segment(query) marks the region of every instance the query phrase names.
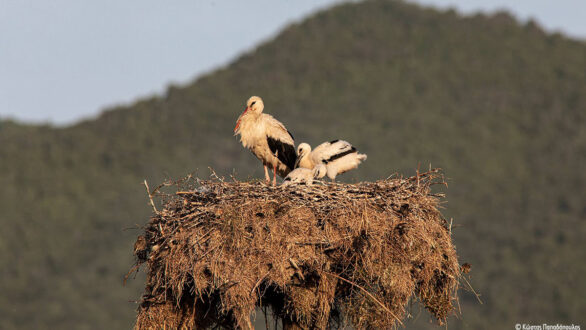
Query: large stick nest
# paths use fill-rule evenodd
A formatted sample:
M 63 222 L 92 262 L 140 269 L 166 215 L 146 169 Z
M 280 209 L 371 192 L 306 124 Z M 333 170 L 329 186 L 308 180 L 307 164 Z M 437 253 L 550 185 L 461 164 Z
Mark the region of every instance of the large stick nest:
M 220 179 L 202 181 L 190 177 L 174 184 L 176 192 L 162 195 L 164 208 L 154 214 L 134 247 L 138 265 L 147 263 L 147 283 L 136 321 L 136 329 L 167 328 L 202 328 L 216 326 L 251 329 L 251 317 L 256 307 L 267 308 L 287 327 L 300 328 L 336 328 L 348 323 L 357 328 L 387 328 L 398 325 L 406 315 L 406 307 L 412 297 L 416 297 L 441 324 L 454 309 L 460 274 L 456 251 L 451 239 L 451 227 L 438 210 L 442 194 L 432 192 L 431 186 L 445 182 L 438 169 L 409 178 L 398 178 L 353 184 L 328 184 L 309 186 L 270 187 L 261 182 L 225 182 Z

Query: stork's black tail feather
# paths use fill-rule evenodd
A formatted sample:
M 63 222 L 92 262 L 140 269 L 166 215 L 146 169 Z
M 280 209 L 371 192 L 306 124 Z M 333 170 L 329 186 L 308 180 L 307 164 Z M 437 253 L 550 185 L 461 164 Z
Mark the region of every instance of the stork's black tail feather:
M 297 156 L 294 145 L 286 143 L 277 139 L 271 138 L 272 137 L 267 137 L 268 146 L 272 153 L 291 170 L 293 170 L 296 162 Z

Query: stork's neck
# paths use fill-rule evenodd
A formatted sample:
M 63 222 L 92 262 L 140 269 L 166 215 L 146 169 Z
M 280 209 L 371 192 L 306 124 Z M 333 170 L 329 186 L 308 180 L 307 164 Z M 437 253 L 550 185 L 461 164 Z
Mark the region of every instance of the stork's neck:
M 264 126 L 262 121 L 262 117 L 260 113 L 255 112 L 251 111 L 247 111 L 249 112 L 244 113 L 240 119 L 239 124 L 239 128 L 238 133 L 243 137 L 248 137 L 257 136 L 261 134 Z M 247 143 L 249 144 L 253 142 Z
M 250 120 L 258 120 L 261 116 L 262 112 L 258 111 L 259 110 L 253 111 L 251 110 L 246 113 L 245 116 L 246 117 Z
M 315 164 L 314 165 L 309 156 L 309 153 L 305 153 L 307 154 L 302 155 L 299 161 L 299 167 L 307 168 L 309 169 L 313 169 Z

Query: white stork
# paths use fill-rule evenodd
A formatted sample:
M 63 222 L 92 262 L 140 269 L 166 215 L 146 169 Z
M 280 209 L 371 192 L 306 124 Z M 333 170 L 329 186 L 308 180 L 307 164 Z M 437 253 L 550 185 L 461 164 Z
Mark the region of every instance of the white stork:
M 327 176 L 334 182 L 337 175 L 348 171 L 357 168 L 360 163 L 367 159 L 367 155 L 358 153 L 357 149 L 348 142 L 343 140 L 334 140 L 332 141 L 323 143 L 318 146 L 312 151 L 310 145 L 306 143 L 299 144 L 297 151 L 297 158 L 296 167 L 308 168 L 310 169 L 319 164 L 325 164 L 327 171 Z M 319 178 L 325 176 L 325 174 L 317 177 Z
M 300 184 L 304 183 L 307 185 L 312 185 L 315 178 L 320 178 L 324 177 L 327 173 L 327 167 L 323 164 L 319 164 L 312 169 L 299 167 L 290 172 L 285 178 L 283 184 L 284 186 L 294 184 Z
M 253 96 L 248 99 L 246 108 L 242 114 L 238 118 L 234 131 L 234 135 L 240 134 L 240 140 L 243 146 L 249 149 L 264 165 L 265 177 L 267 183 L 271 181 L 267 168 L 269 165 L 273 170 L 273 186 L 276 186 L 276 175 L 284 177 L 294 169 L 297 156 L 295 150 L 294 139 L 291 133 L 287 130 L 283 124 L 270 115 L 262 113 L 264 108 L 264 104 L 261 98 L 257 96 Z

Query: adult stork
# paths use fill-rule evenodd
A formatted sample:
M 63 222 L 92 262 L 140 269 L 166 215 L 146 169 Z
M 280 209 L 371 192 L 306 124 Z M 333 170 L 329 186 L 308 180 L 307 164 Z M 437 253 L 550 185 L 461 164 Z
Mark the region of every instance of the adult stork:
M 318 146 L 312 151 L 310 145 L 306 143 L 299 144 L 297 151 L 297 161 L 295 167 L 299 167 L 311 169 L 320 164 L 324 164 L 327 170 L 326 173 L 329 178 L 334 182 L 337 175 L 348 171 L 357 168 L 360 163 L 367 159 L 367 155 L 358 153 L 357 149 L 348 142 L 343 140 L 335 140 L 323 143 Z M 318 177 L 319 178 L 325 176 L 325 174 Z
M 265 179 L 269 184 L 270 178 L 268 169 L 269 165 L 273 171 L 273 186 L 276 186 L 276 175 L 284 177 L 294 169 L 297 156 L 296 154 L 293 135 L 287 130 L 283 124 L 270 115 L 263 113 L 264 104 L 261 98 L 257 96 L 253 96 L 248 99 L 245 110 L 238 118 L 234 131 L 234 135 L 240 135 L 240 141 L 245 148 L 247 148 L 263 163 L 265 175 Z
M 285 178 L 283 184 L 284 186 L 294 184 L 301 184 L 312 185 L 315 178 L 320 178 L 324 177 L 327 173 L 327 167 L 323 164 L 318 164 L 312 169 L 304 168 L 300 167 L 295 169 L 288 174 Z

